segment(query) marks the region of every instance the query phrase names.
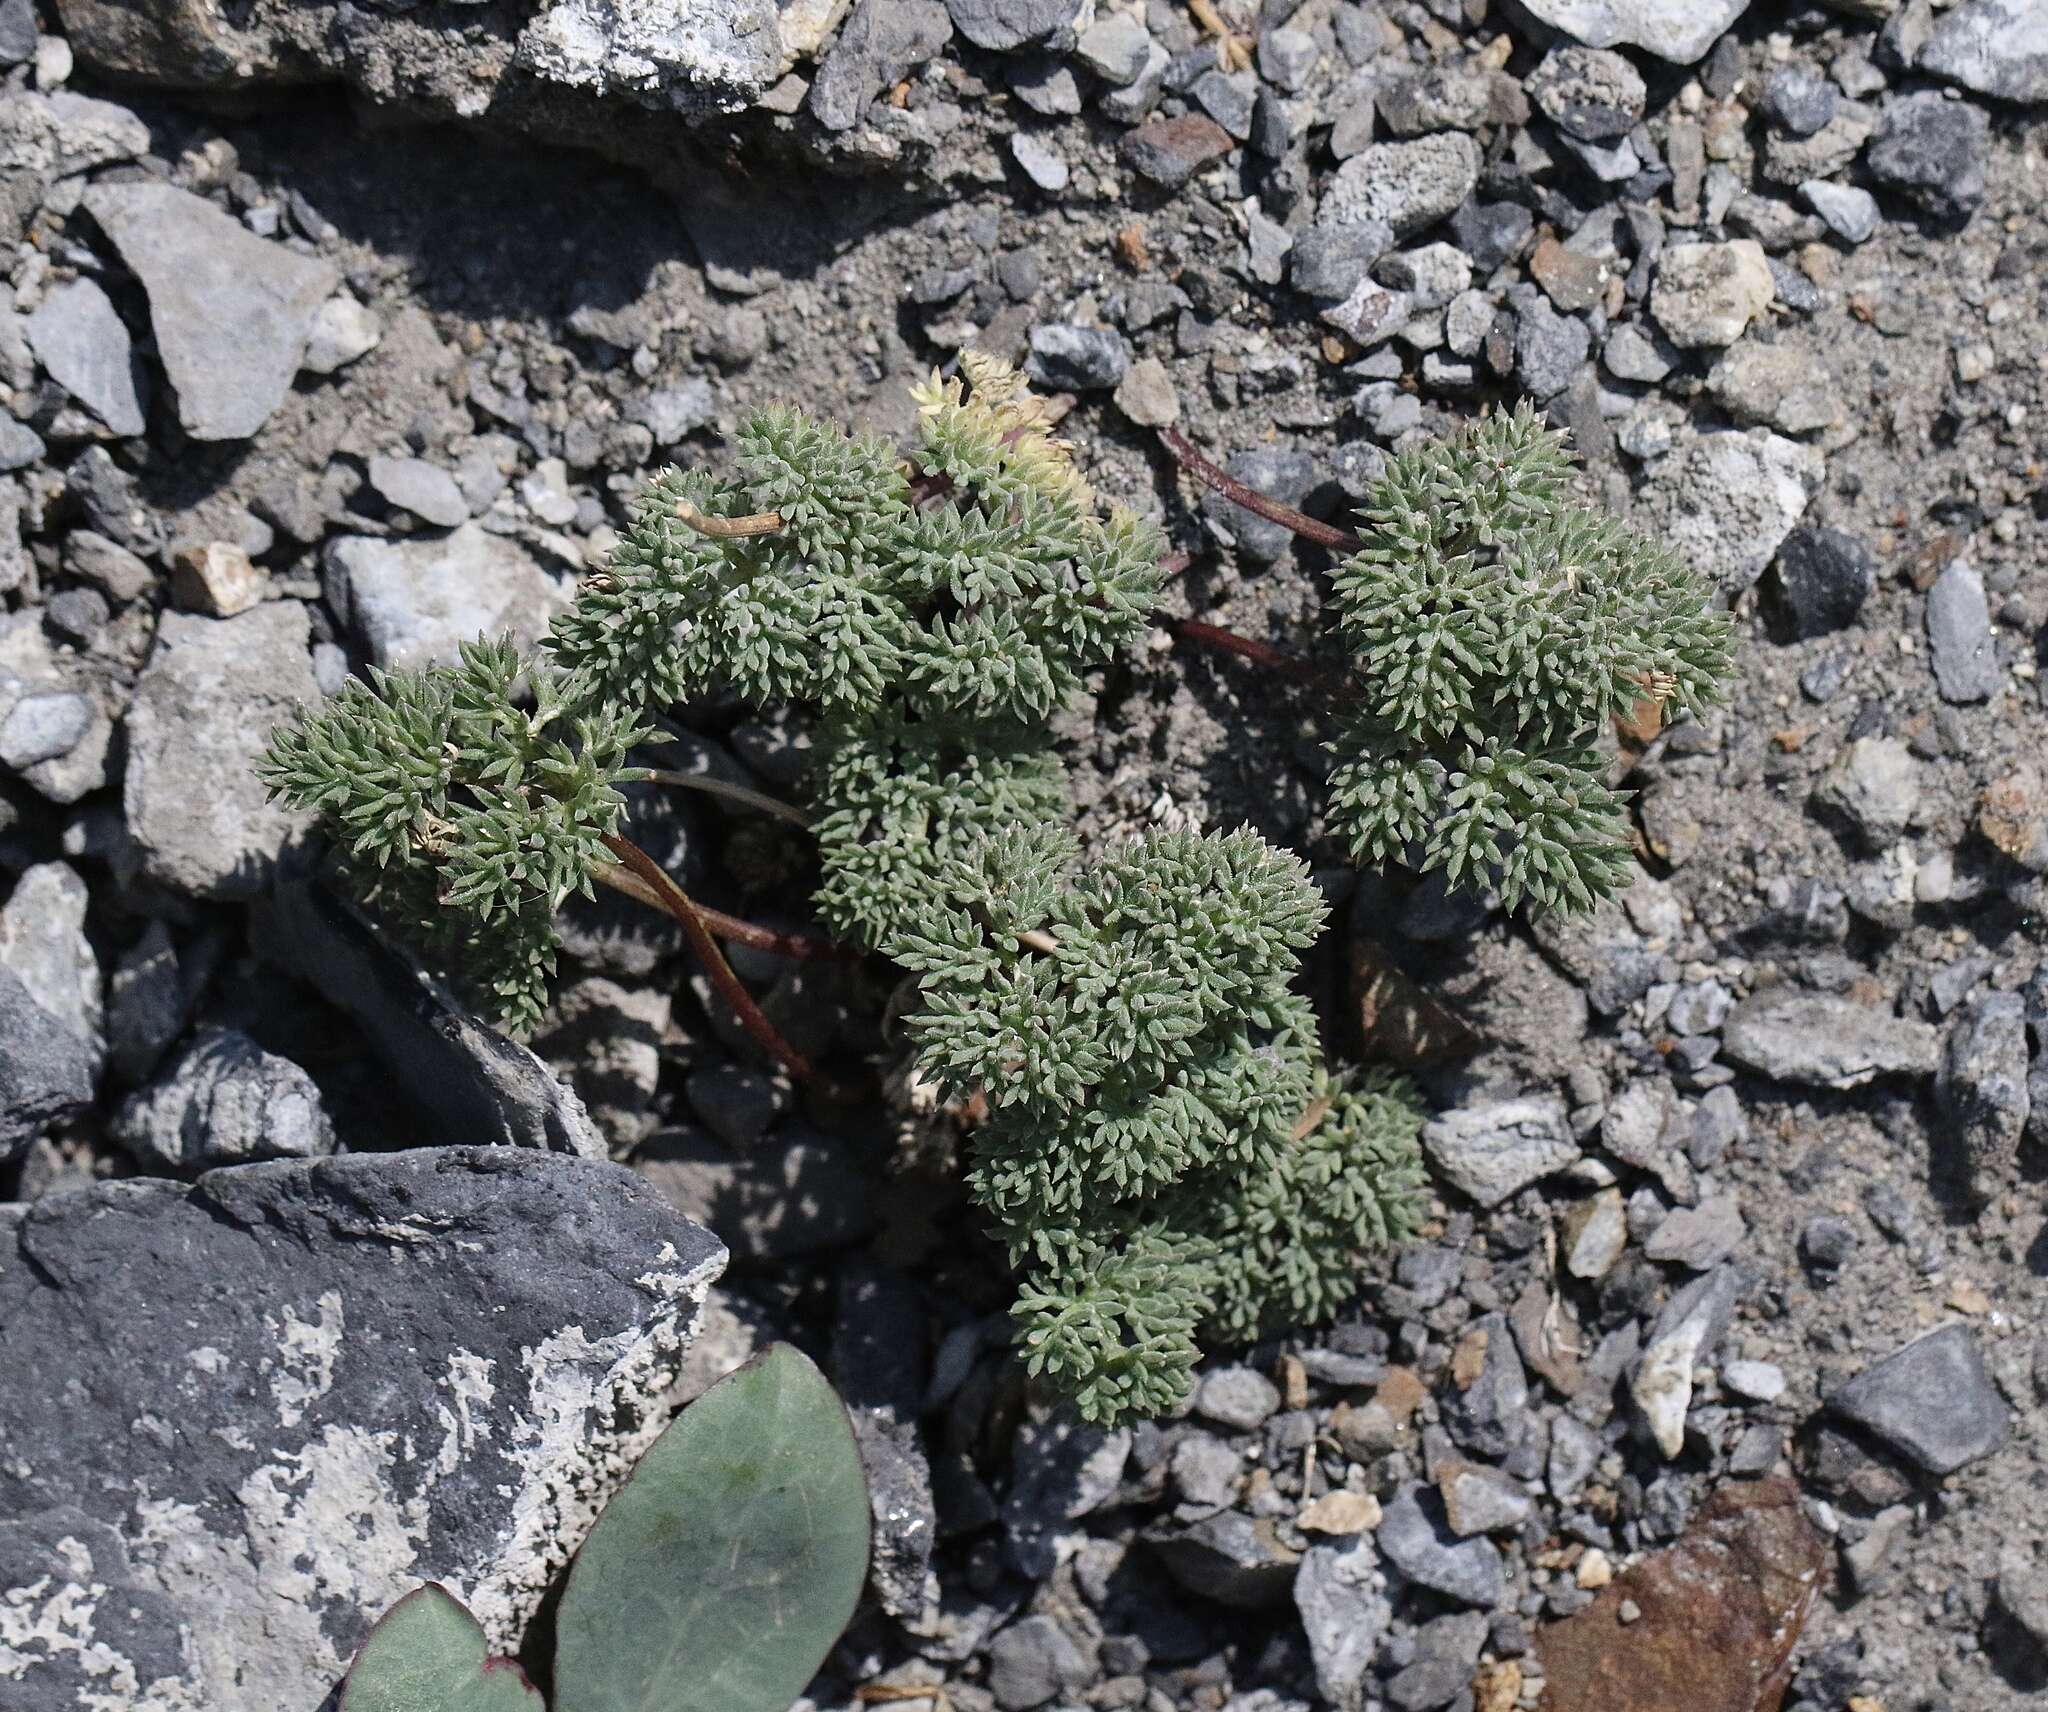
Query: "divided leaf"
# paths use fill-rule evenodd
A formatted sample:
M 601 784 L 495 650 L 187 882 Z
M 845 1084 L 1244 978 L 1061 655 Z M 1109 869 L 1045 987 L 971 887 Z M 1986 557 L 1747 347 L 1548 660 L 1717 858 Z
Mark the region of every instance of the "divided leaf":
M 570 1573 L 557 1617 L 556 1712 L 787 1712 L 850 1620 L 866 1575 L 871 1521 L 865 1478 L 845 1407 L 813 1362 L 787 1344 L 774 1344 L 693 1402 L 652 1446 L 592 1529 Z
M 544 1712 L 544 1700 L 512 1659 L 490 1656 L 482 1627 L 460 1602 L 436 1583 L 425 1583 L 396 1602 L 375 1626 L 360 1648 L 342 1689 L 341 1712 Z

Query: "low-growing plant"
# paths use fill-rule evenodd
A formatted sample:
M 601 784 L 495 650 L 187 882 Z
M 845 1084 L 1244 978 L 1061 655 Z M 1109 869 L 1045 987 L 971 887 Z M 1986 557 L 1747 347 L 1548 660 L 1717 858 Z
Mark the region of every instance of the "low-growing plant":
M 1416 1203 L 1418 1107 L 1402 1083 L 1334 1076 L 1323 1065 L 1312 1011 L 1290 984 L 1326 913 L 1300 862 L 1250 833 L 1157 835 L 1076 860 L 1066 779 L 1047 726 L 1085 676 L 1146 632 L 1167 573 L 1159 530 L 1122 507 L 1100 508 L 1039 401 L 1007 365 L 968 353 L 958 376 L 919 387 L 920 433 L 909 458 L 788 409 L 763 412 L 739 432 L 732 478 L 668 470 L 651 483 L 622 542 L 533 654 L 479 640 L 452 666 L 370 677 L 277 736 L 264 771 L 279 796 L 323 814 L 367 898 L 512 1028 L 542 1015 L 564 898 L 605 883 L 669 913 L 739 1022 L 798 1079 L 815 1076 L 725 963 L 721 938 L 801 957 L 886 953 L 916 980 L 908 1026 L 926 1078 L 991 1115 L 976 1133 L 969 1183 L 1024 1276 L 1016 1310 L 1031 1368 L 1101 1421 L 1168 1409 L 1184 1395 L 1201 1336 L 1232 1341 L 1333 1312 L 1356 1286 L 1356 1255 L 1400 1237 Z M 1562 442 L 1523 411 L 1393 459 L 1352 537 L 1246 492 L 1169 432 L 1175 456 L 1228 493 L 1346 552 L 1336 578 L 1338 634 L 1352 658 L 1329 820 L 1361 861 L 1410 861 L 1545 907 L 1585 908 L 1622 881 L 1629 841 L 1596 741 L 1615 714 L 1706 702 L 1727 662 L 1727 628 L 1699 579 L 1571 494 Z M 832 941 L 756 928 L 701 905 L 623 834 L 624 788 L 639 781 L 710 789 L 809 828 L 821 876 L 813 901 Z M 710 778 L 635 764 L 671 707 L 716 693 L 809 711 L 816 746 L 805 808 Z M 1265 645 L 1181 621 L 1180 632 L 1274 663 Z
M 1526 898 L 1541 908 L 1587 909 L 1622 885 L 1633 864 L 1623 798 L 1608 785 L 1599 739 L 1618 719 L 1650 706 L 1669 716 L 1717 702 L 1730 664 L 1731 630 L 1706 581 L 1664 548 L 1574 495 L 1565 443 L 1525 406 L 1393 457 L 1361 514 L 1361 546 L 1335 572 L 1336 620 L 1356 678 L 1356 705 L 1332 749 L 1340 759 L 1331 782 L 1330 823 L 1358 861 L 1376 865 L 1414 855 L 1424 870 L 1441 868 L 1452 882 L 1492 881 L 1510 909 Z
M 1246 1342 L 1271 1326 L 1321 1318 L 1350 1294 L 1359 1251 L 1385 1246 L 1410 1228 L 1421 1176 L 1413 1144 L 1420 1116 L 1404 1086 L 1379 1078 L 1352 1090 L 1325 1072 L 1313 1009 L 1290 985 L 1327 912 L 1302 863 L 1245 830 L 1223 837 L 1161 832 L 1103 852 L 1083 869 L 1070 832 L 1042 827 L 997 837 L 949 863 L 931 900 L 884 948 L 920 979 L 921 1008 L 907 1020 L 923 1072 L 944 1089 L 986 1098 L 991 1114 L 976 1130 L 969 1182 L 1023 1276 L 1018 1309 L 1027 1361 L 1100 1422 L 1169 1410 L 1184 1396 L 1204 1326 L 1222 1341 Z
M 1328 747 L 1336 758 L 1328 804 L 1329 828 L 1361 865 L 1441 869 L 1454 885 L 1495 885 L 1505 906 L 1583 912 L 1627 883 L 1633 860 L 1623 794 L 1611 787 L 1603 736 L 1618 723 L 1650 729 L 1721 701 L 1732 658 L 1732 627 L 1707 578 L 1574 491 L 1574 463 L 1561 432 L 1547 428 L 1526 403 L 1394 455 L 1369 491 L 1356 534 L 1310 518 L 1239 484 L 1171 429 L 1161 438 L 1196 479 L 1334 553 L 1335 636 L 1344 658 L 1342 731 Z M 1258 642 L 1197 625 L 1198 638 L 1268 664 L 1297 667 Z
M 385 1613 L 358 1651 L 342 1690 L 341 1712 L 548 1712 L 735 1712 L 783 1712 L 801 1694 L 852 1617 L 868 1568 L 870 1509 L 865 1477 L 844 1405 L 816 1367 L 796 1349 L 776 1343 L 692 1402 L 646 1452 L 581 1544 L 555 1610 L 552 1697 L 545 1700 L 515 1661 L 490 1656 L 483 1629 L 459 1601 L 438 1584 L 425 1583 Z

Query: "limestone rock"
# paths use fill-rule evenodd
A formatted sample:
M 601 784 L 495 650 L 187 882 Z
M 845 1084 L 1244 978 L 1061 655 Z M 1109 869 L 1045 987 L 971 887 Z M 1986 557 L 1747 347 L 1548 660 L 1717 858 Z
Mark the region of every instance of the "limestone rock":
M 325 553 L 324 585 L 328 600 L 372 664 L 388 670 L 413 669 L 432 663 L 453 664 L 461 644 L 481 634 L 509 633 L 520 647 L 532 647 L 568 599 L 561 587 L 521 545 L 469 521 L 445 536 L 400 540 L 345 535 L 330 542 Z
M 154 651 L 139 681 L 127 723 L 128 758 L 123 795 L 128 830 L 142 853 L 144 871 L 158 883 L 197 898 L 248 899 L 263 890 L 280 849 L 309 826 L 311 818 L 273 803 L 255 769 L 272 729 L 321 696 L 311 666 L 309 614 L 300 602 L 285 600 L 265 604 L 226 620 L 168 611 L 160 621 Z
M 208 1173 L 192 1185 L 133 1178 L 0 1208 L 0 1320 L 20 1371 L 67 1375 L 66 1384 L 9 1385 L 0 1392 L 0 1514 L 31 1528 L 0 1541 L 0 1606 L 66 1610 L 156 1697 L 121 1704 L 254 1712 L 321 1705 L 375 1616 L 424 1578 L 462 1589 L 497 1650 L 509 1650 L 584 1530 L 663 1423 L 662 1396 L 723 1250 L 619 1167 L 512 1150 L 458 1147 L 242 1166 Z M 9 1682 L 10 1703 L 34 1708 L 82 1704 L 62 1697 L 76 1656 L 62 1648 Z M 82 1552 L 64 1546 L 65 1529 L 36 1523 L 54 1511 L 87 1525 Z
M 86 191 L 83 204 L 143 284 L 159 357 L 177 397 L 179 422 L 195 440 L 230 440 L 251 438 L 283 400 L 304 357 L 318 311 L 340 281 L 335 267 L 255 236 L 238 222 L 196 195 L 159 182 L 99 183 Z

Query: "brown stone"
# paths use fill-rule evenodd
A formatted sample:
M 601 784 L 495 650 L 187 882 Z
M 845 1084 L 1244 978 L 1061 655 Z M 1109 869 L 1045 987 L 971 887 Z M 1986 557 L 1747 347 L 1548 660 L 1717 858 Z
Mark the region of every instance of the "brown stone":
M 1235 145 L 1229 133 L 1213 120 L 1197 113 L 1176 118 L 1151 121 L 1127 134 L 1118 147 L 1122 162 L 1141 176 L 1168 189 L 1177 189 L 1207 164 L 1228 154 Z
M 184 548 L 175 556 L 172 579 L 172 599 L 181 609 L 227 619 L 253 608 L 265 599 L 269 583 L 268 573 L 253 564 L 247 552 L 232 543 L 214 542 Z
M 1981 836 L 2001 853 L 2033 872 L 2048 871 L 2048 795 L 2039 772 L 2030 765 L 2025 764 L 1986 787 L 1978 802 L 1976 824 Z
M 1560 311 L 1574 313 L 1588 309 L 1601 299 L 1608 277 L 1608 269 L 1604 263 L 1572 251 L 1554 237 L 1547 237 L 1537 247 L 1529 261 L 1530 273 Z
M 1797 1487 L 1785 1478 L 1726 1484 L 1710 1497 L 1678 1543 L 1641 1561 L 1608 1585 L 1584 1611 L 1538 1630 L 1534 1644 L 1548 1686 L 1540 1705 L 1550 1712 L 1644 1712 L 1650 1708 L 1684 1708 L 1684 1712 L 1778 1712 L 1790 1677 L 1792 1651 L 1821 1587 L 1826 1559 L 1825 1543 L 1803 1514 Z M 1638 1613 L 1625 1623 L 1624 1604 Z

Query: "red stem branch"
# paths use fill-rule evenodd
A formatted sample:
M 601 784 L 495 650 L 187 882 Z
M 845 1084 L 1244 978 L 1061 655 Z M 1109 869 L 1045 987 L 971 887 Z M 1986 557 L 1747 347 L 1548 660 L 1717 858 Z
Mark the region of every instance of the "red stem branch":
M 1164 621 L 1172 632 L 1183 639 L 1217 651 L 1236 655 L 1299 682 L 1315 682 L 1320 674 L 1308 663 L 1263 643 L 1229 630 L 1193 619 L 1169 618 Z
M 1266 496 L 1233 477 L 1206 457 L 1174 427 L 1159 429 L 1160 442 L 1179 465 L 1198 480 L 1245 509 L 1282 526 L 1302 538 L 1340 552 L 1355 552 L 1361 544 L 1357 537 Z
M 662 908 L 679 923 L 700 966 L 751 1038 L 788 1070 L 793 1079 L 803 1084 L 817 1079 L 811 1062 L 786 1041 L 732 970 L 713 935 L 706 911 L 689 897 L 651 856 L 623 836 L 606 835 L 603 840 L 608 850 L 660 900 Z

